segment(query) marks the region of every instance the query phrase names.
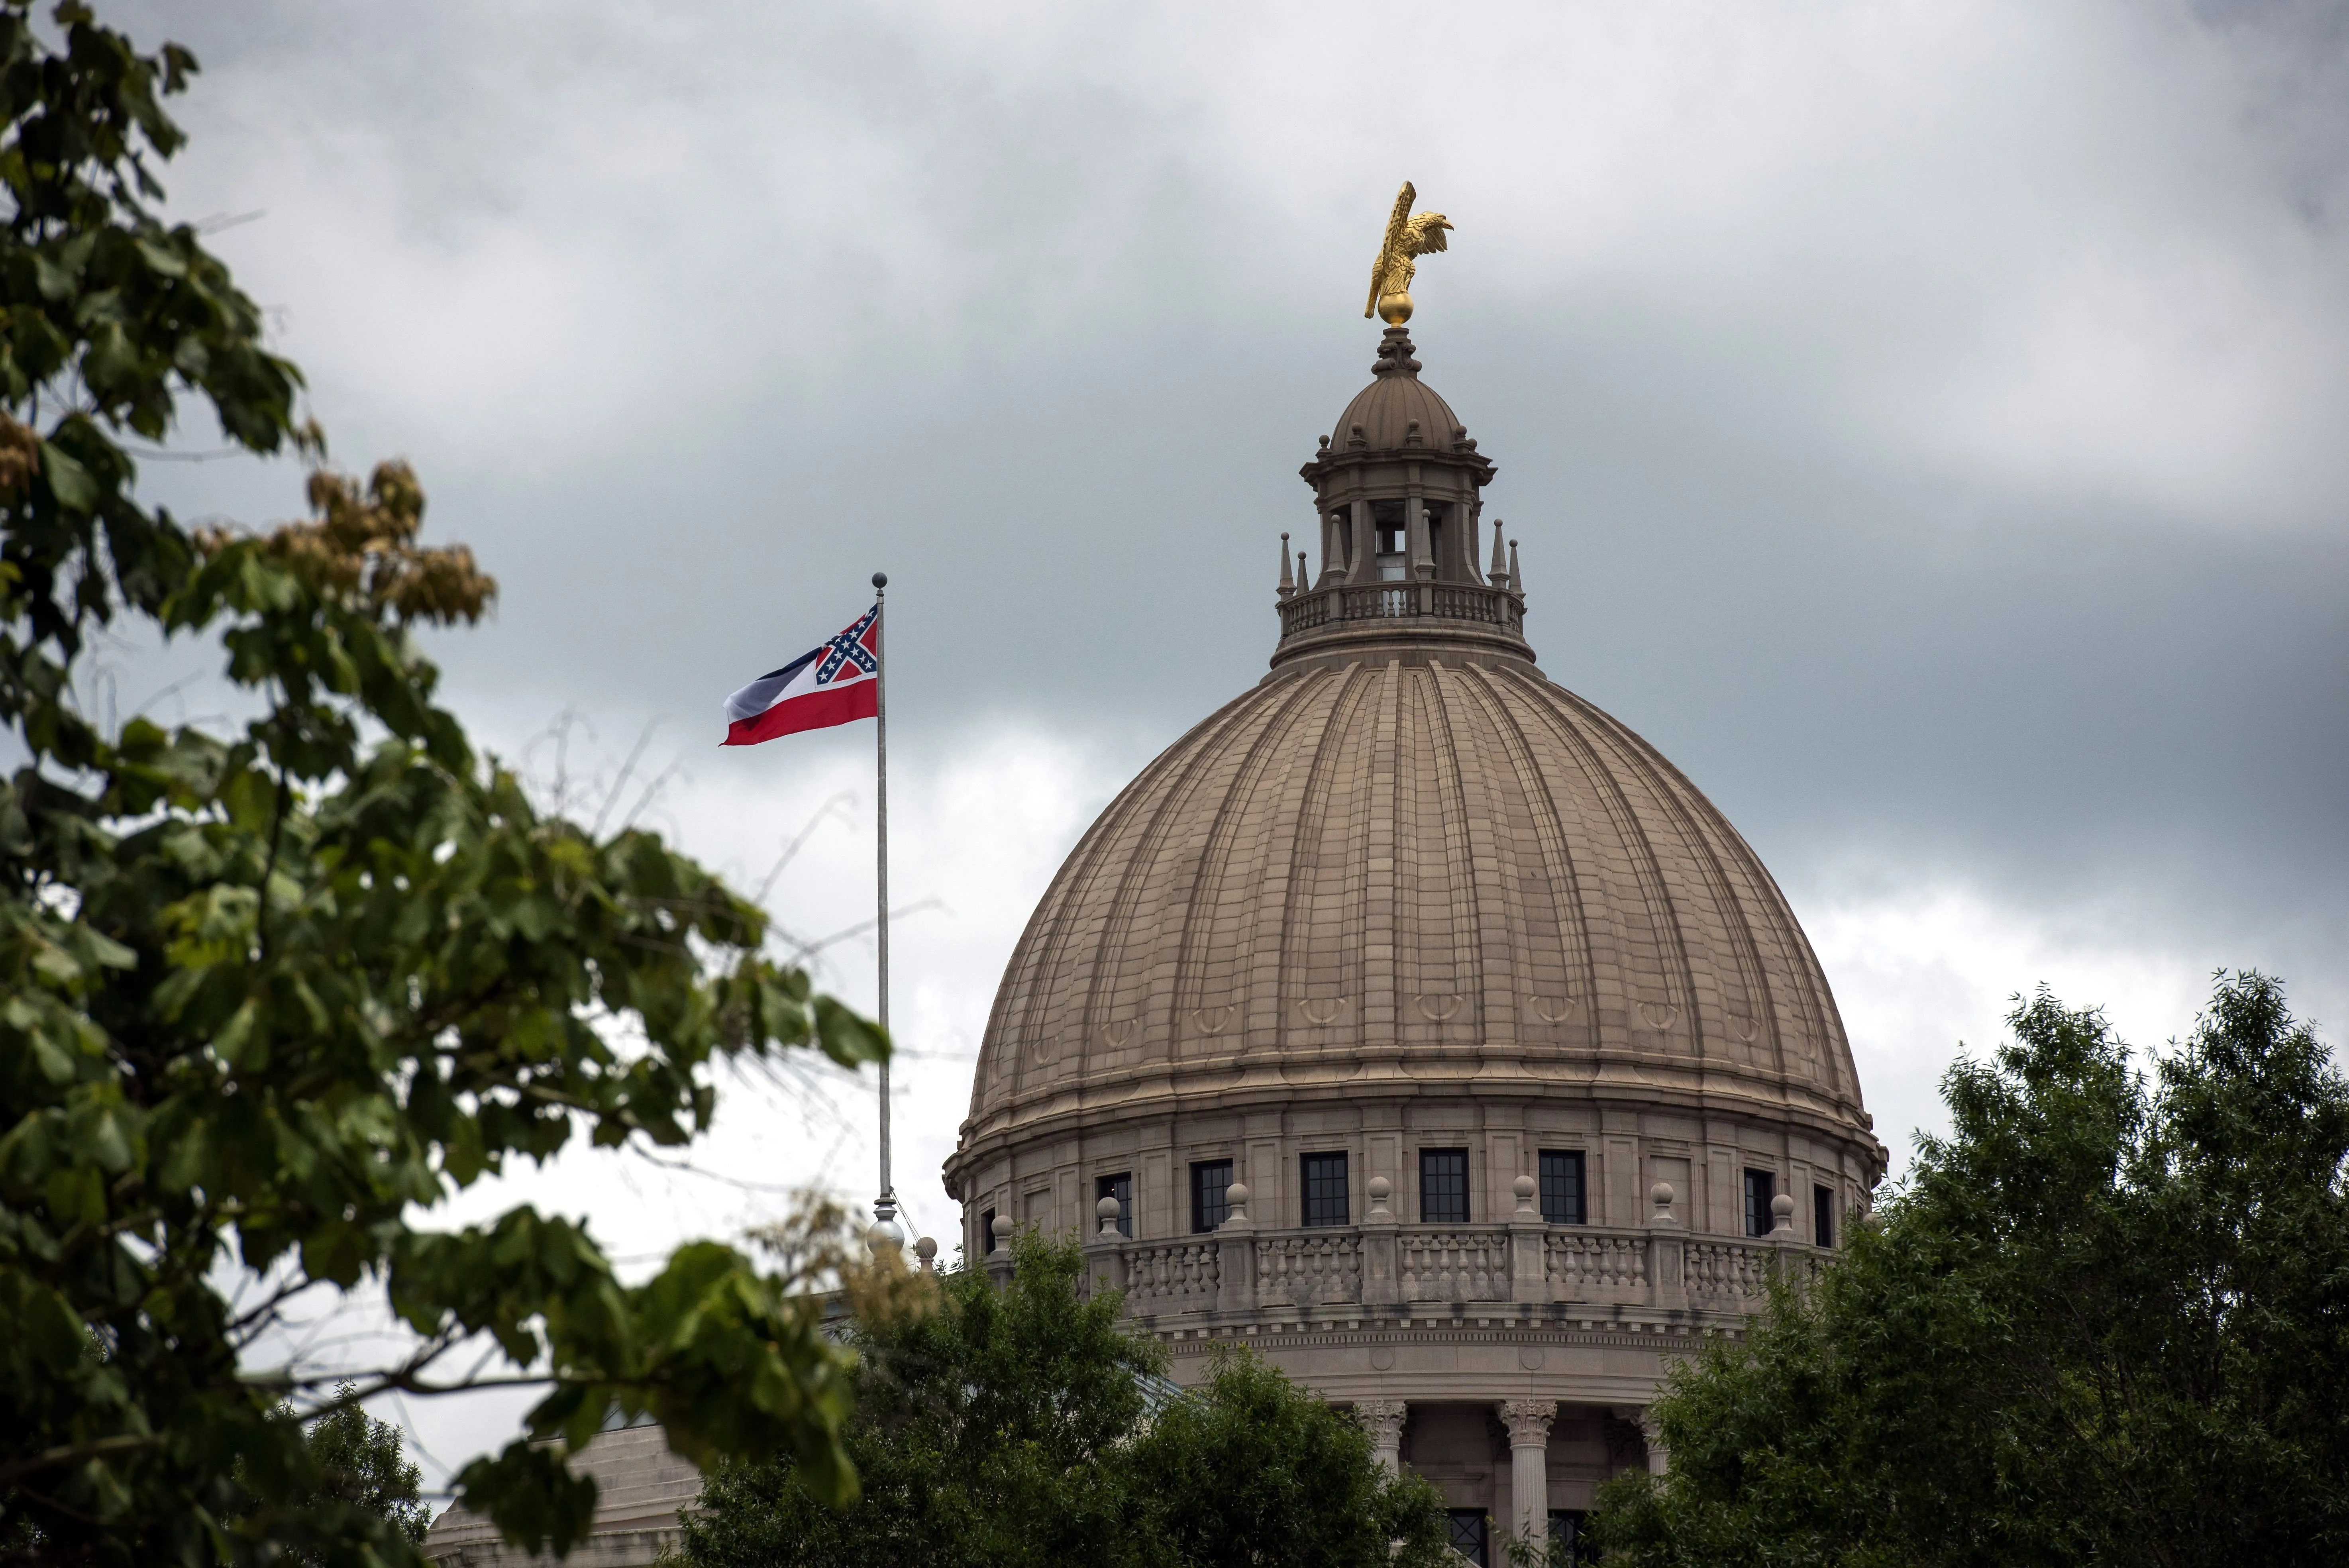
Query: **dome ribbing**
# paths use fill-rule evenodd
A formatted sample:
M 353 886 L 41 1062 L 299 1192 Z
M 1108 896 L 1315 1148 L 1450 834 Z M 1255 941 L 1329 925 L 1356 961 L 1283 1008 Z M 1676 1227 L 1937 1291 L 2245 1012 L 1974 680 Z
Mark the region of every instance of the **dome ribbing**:
M 1414 1084 L 1426 1092 L 1562 1088 L 1770 1114 L 1867 1140 L 1855 1069 L 1829 991 L 1792 911 L 1752 850 L 1703 796 L 1638 735 L 1521 662 L 1408 645 L 1281 670 L 1172 746 L 1104 811 L 1050 886 L 1009 965 L 978 1061 L 968 1142 L 975 1147 L 1039 1119 L 1171 1099 L 1281 1098 L 1311 1085 Z

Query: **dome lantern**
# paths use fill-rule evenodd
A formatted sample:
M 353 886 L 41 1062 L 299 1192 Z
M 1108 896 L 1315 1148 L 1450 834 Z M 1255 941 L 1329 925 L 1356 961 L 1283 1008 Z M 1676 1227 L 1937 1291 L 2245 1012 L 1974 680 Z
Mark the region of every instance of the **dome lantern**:
M 1524 600 L 1516 584 L 1483 575 L 1478 564 L 1482 490 L 1497 472 L 1443 397 L 1418 377 L 1422 367 L 1405 328 L 1392 325 L 1383 333 L 1371 384 L 1350 402 L 1300 475 L 1312 489 L 1320 521 L 1321 570 L 1282 596 L 1275 664 L 1394 640 L 1465 642 L 1530 662 L 1533 654 L 1523 636 Z

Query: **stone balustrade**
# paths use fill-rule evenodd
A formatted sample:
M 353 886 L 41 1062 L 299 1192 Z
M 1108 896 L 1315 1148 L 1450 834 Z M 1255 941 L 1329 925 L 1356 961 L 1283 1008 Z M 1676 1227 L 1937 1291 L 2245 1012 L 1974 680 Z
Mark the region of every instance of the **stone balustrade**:
M 1154 1319 L 1196 1314 L 1247 1315 L 1268 1308 L 1392 1308 L 1399 1315 L 1426 1305 L 1616 1305 L 1653 1310 L 1744 1314 L 1759 1308 L 1774 1269 L 1812 1270 L 1824 1254 L 1785 1232 L 1764 1238 L 1693 1238 L 1677 1228 L 1630 1228 L 1518 1222 L 1430 1225 L 1394 1223 L 1265 1229 L 1245 1222 L 1180 1240 L 1129 1240 L 1110 1229 L 1087 1246 L 1092 1278 L 1123 1292 L 1129 1315 Z
M 1524 610 L 1523 596 L 1513 590 L 1464 583 L 1420 581 L 1305 589 L 1282 601 L 1278 608 L 1284 639 L 1351 623 L 1433 620 L 1492 628 L 1513 636 L 1522 634 Z

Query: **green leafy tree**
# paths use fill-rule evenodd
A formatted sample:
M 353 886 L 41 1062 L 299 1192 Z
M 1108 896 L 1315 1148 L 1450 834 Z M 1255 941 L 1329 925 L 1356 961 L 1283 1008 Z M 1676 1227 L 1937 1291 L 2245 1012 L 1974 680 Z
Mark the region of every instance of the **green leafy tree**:
M 307 1444 L 318 1474 L 321 1495 L 382 1517 L 412 1544 L 421 1545 L 432 1514 L 421 1497 L 421 1470 L 406 1457 L 399 1428 L 369 1416 L 362 1407 L 347 1401 L 357 1389 L 347 1382 L 336 1390 L 340 1401 L 308 1426 Z
M 1197 1393 L 1168 1404 L 1118 1459 L 1136 1502 L 1140 1538 L 1150 1544 L 1143 1561 L 1192 1568 L 1244 1564 L 1287 1568 L 1355 1568 L 1384 1563 L 1431 1564 L 1444 1561 L 1447 1535 L 1442 1494 L 1417 1475 L 1391 1480 L 1377 1462 L 1367 1432 L 1356 1422 L 1244 1349 L 1221 1354 Z
M 421 1498 L 421 1470 L 406 1457 L 400 1429 L 369 1416 L 362 1407 L 348 1401 L 357 1389 L 347 1382 L 336 1389 L 337 1401 L 321 1416 L 305 1425 L 305 1444 L 316 1478 L 316 1491 L 303 1501 L 313 1511 L 358 1510 L 387 1522 L 412 1545 L 421 1545 L 431 1522 L 431 1512 Z M 325 1556 L 296 1551 L 288 1559 L 296 1563 L 324 1563 Z M 295 1412 L 285 1407 L 279 1414 L 295 1419 Z
M 182 142 L 161 105 L 197 68 L 176 46 L 148 56 L 69 0 L 41 19 L 27 0 L 0 0 L 0 715 L 23 761 L 0 787 L 0 1560 L 153 1563 L 417 1558 L 398 1522 L 361 1507 L 323 1508 L 321 1457 L 302 1427 L 392 1387 L 424 1396 L 492 1381 L 543 1385 L 528 1430 L 579 1445 L 613 1417 L 651 1413 L 688 1456 L 789 1452 L 813 1494 L 845 1502 L 855 1480 L 835 1434 L 848 1409 L 850 1357 L 826 1338 L 806 1284 L 713 1243 L 687 1244 L 645 1284 L 625 1285 L 582 1227 L 519 1207 L 483 1225 L 434 1232 L 415 1222 L 455 1189 L 584 1137 L 595 1146 L 684 1143 L 709 1120 L 720 1062 L 808 1047 L 851 1066 L 885 1054 L 879 1032 L 765 956 L 762 913 L 646 831 L 597 834 L 537 810 L 513 775 L 475 754 L 410 631 L 476 620 L 495 591 L 464 550 L 419 544 L 424 496 L 404 466 L 383 465 L 366 484 L 317 471 L 309 518 L 261 536 L 191 531 L 137 498 L 136 457 L 193 406 L 251 453 L 324 454 L 316 428 L 296 422 L 297 371 L 264 346 L 260 313 L 192 229 L 157 218 L 155 167 Z M 98 724 L 77 699 L 98 638 L 140 630 L 215 645 L 254 713 L 242 728 Z M 565 1472 L 560 1445 L 516 1443 L 458 1477 L 460 1497 L 525 1544 L 565 1550 L 587 1522 L 594 1486 Z M 383 1365 L 300 1374 L 250 1365 L 293 1302 L 362 1289 L 387 1302 L 413 1341 Z M 257 1287 L 224 1296 L 233 1270 Z
M 1806 1292 L 1782 1287 L 1742 1345 L 1719 1347 L 1678 1375 L 1658 1408 L 1672 1463 L 1668 1478 L 1622 1477 L 1604 1490 L 1599 1525 L 1611 1562 L 1627 1565 L 1805 1564 L 2336 1563 L 2349 1559 L 2349 1084 L 2270 978 L 2224 975 L 2191 1037 L 2141 1075 L 2097 1012 L 2068 1010 L 2044 991 L 2009 1018 L 2014 1037 L 1989 1063 L 1961 1062 L 1944 1078 L 1953 1131 L 1924 1140 L 1912 1175 L 1838 1262 Z
M 684 1529 L 681 1561 L 692 1568 L 833 1568 L 895 1561 L 958 1568 L 1054 1568 L 1077 1562 L 1101 1568 L 1206 1568 L 1209 1564 L 1415 1565 L 1435 1562 L 1444 1531 L 1440 1499 L 1423 1480 L 1388 1481 L 1359 1425 L 1251 1357 L 1225 1358 L 1200 1391 L 1169 1398 L 1157 1347 L 1127 1336 L 1114 1293 L 1083 1295 L 1081 1251 L 1029 1236 L 1014 1243 L 1012 1280 L 999 1291 L 977 1269 L 942 1276 L 934 1310 L 861 1331 L 856 1410 L 845 1440 L 864 1484 L 861 1501 L 845 1512 L 827 1508 L 790 1461 L 729 1465 L 713 1472 Z
M 1017 1243 L 1013 1280 L 999 1293 L 974 1269 L 940 1276 L 935 1311 L 884 1321 L 858 1331 L 857 1412 L 844 1437 L 863 1486 L 856 1506 L 837 1511 L 790 1456 L 719 1468 L 706 1481 L 698 1511 L 686 1521 L 682 1557 L 696 1568 L 812 1568 L 894 1561 L 931 1564 L 1051 1564 L 1124 1562 L 1123 1506 L 1102 1466 L 1105 1455 L 1137 1427 L 1146 1411 L 1138 1376 L 1156 1369 L 1152 1348 L 1121 1333 L 1113 1297 L 1081 1298 L 1081 1256 L 1028 1236 Z

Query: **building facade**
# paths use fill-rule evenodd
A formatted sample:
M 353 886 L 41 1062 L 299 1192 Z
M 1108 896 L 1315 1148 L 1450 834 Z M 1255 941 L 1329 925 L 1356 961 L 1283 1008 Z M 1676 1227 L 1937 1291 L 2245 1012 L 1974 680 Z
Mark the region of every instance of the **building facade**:
M 1774 1267 L 1833 1247 L 1885 1170 L 1831 992 L 1793 912 L 1758 858 L 1693 784 L 1628 727 L 1546 677 L 1528 643 L 1516 545 L 1481 520 L 1495 466 L 1430 386 L 1404 328 L 1391 326 L 1365 387 L 1300 471 L 1314 495 L 1318 573 L 1283 546 L 1270 672 L 1166 750 L 1107 808 L 1053 880 L 1010 959 L 982 1042 L 968 1116 L 946 1171 L 969 1257 L 994 1256 L 1020 1226 L 1086 1236 L 1096 1276 L 1123 1290 L 1135 1329 L 1164 1341 L 1186 1384 L 1219 1346 L 1244 1343 L 1365 1420 L 1384 1460 L 1430 1476 L 1454 1509 L 1455 1544 L 1496 1562 L 1500 1537 L 1568 1528 L 1609 1474 L 1664 1460 L 1645 1412 L 1668 1363 L 1706 1334 L 1739 1331 Z

